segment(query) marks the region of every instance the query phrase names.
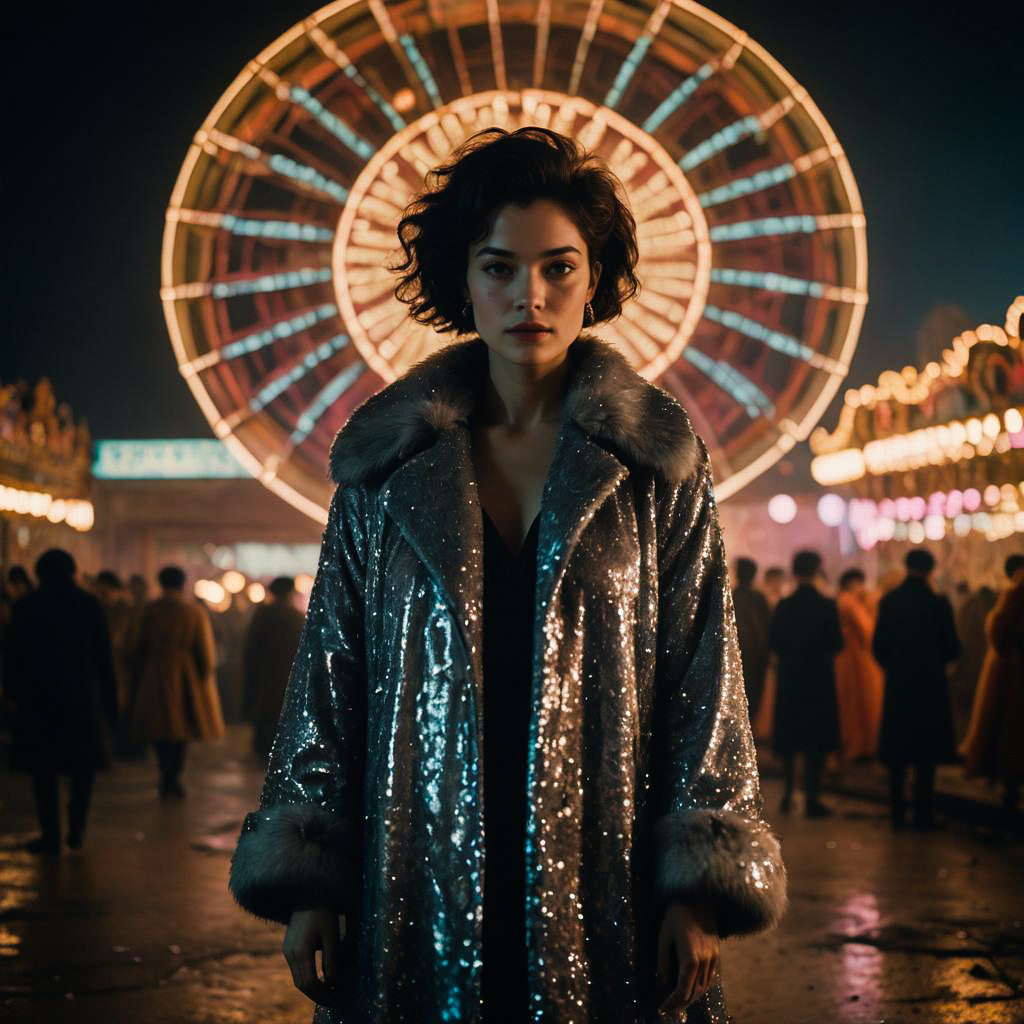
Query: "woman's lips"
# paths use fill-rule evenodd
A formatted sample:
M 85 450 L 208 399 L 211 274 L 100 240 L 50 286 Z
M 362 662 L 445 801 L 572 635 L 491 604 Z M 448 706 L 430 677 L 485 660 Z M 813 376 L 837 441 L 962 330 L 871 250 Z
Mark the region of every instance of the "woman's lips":
M 516 329 L 509 332 L 515 335 L 525 337 L 539 337 L 551 332 L 549 329 Z

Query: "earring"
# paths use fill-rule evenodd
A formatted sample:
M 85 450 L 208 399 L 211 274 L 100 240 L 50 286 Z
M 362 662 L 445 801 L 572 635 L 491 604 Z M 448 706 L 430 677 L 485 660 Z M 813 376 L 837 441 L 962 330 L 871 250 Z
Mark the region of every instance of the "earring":
M 594 324 L 595 318 L 593 307 L 589 301 L 585 304 L 584 313 L 583 326 L 590 326 Z

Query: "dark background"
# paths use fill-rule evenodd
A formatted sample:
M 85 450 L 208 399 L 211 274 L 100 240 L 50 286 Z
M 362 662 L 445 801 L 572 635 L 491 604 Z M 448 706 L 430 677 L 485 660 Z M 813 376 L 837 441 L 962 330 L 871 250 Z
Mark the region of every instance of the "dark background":
M 193 133 L 244 64 L 316 5 L 288 0 L 184 0 L 176 4 L 51 6 L 14 12 L 6 55 L 6 320 L 0 378 L 51 376 L 58 397 L 90 420 L 94 438 L 211 436 L 208 427 L 176 369 L 159 299 L 159 261 L 166 203 Z M 823 3 L 812 0 L 718 0 L 709 6 L 764 46 L 806 87 L 843 144 L 860 189 L 868 223 L 870 302 L 848 385 L 874 382 L 880 371 L 916 362 L 919 326 L 941 306 L 960 307 L 947 321 L 1002 323 L 1007 305 L 1024 289 L 1024 46 L 1012 3 Z M 821 422 L 831 429 L 836 421 L 836 402 Z

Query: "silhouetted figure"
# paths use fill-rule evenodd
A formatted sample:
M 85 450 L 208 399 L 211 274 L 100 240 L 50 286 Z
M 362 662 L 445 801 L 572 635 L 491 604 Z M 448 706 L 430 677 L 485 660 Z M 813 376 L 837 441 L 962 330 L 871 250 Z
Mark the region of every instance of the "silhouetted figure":
M 763 694 L 770 653 L 768 645 L 768 635 L 772 614 L 767 598 L 754 585 L 758 568 L 756 562 L 749 558 L 741 557 L 736 560 L 735 572 L 737 584 L 732 593 L 749 715 L 754 721 Z
M 780 809 L 787 813 L 791 808 L 795 777 L 795 756 L 803 753 L 805 774 L 805 815 L 810 818 L 823 817 L 833 812 L 819 800 L 822 775 L 826 754 L 839 748 L 838 716 L 833 658 L 844 647 L 836 602 L 821 593 L 816 585 L 823 577 L 821 556 L 815 551 L 799 551 L 793 558 L 792 573 L 797 583 L 794 593 L 778 602 L 772 619 L 769 644 L 778 657 L 777 684 L 773 730 L 773 750 L 784 759 L 785 789 Z
M 1024 778 L 1024 555 L 1017 554 L 1009 557 L 1003 566 L 1011 584 L 1001 595 L 987 622 L 987 632 L 990 645 L 978 687 L 968 730 L 960 752 L 965 756 L 965 776 L 970 777 L 981 775 L 1004 784 L 1004 812 L 1011 818 L 1017 810 L 1020 786 Z
M 243 715 L 253 723 L 252 750 L 265 760 L 269 755 L 279 721 L 285 690 L 298 647 L 305 616 L 294 606 L 295 586 L 293 577 L 278 577 L 268 587 L 270 599 L 255 609 L 246 632 L 243 651 L 244 677 Z
M 950 692 L 955 734 L 960 742 L 966 737 L 976 694 L 989 647 L 986 623 L 997 602 L 998 594 L 991 586 L 983 585 L 964 600 L 955 616 L 958 635 L 962 646 L 960 656 L 950 672 Z
M 15 708 L 11 766 L 30 773 L 42 836 L 26 845 L 31 852 L 53 854 L 61 850 L 58 776 L 71 775 L 67 843 L 71 849 L 81 848 L 96 769 L 110 765 L 109 727 L 117 718 L 116 682 L 109 634 L 100 602 L 75 584 L 75 563 L 69 552 L 54 548 L 41 555 L 34 567 L 41 586 L 15 604 L 8 633 L 4 680 L 5 695 Z
M 837 602 L 844 645 L 835 660 L 836 685 L 842 753 L 846 761 L 873 759 L 877 750 L 884 686 L 883 675 L 871 651 L 876 610 L 867 592 L 865 574 L 860 569 L 852 568 L 845 571 L 840 578 Z
M 204 609 L 184 597 L 185 573 L 178 567 L 165 567 L 158 577 L 163 594 L 145 606 L 129 658 L 133 674 L 131 718 L 133 736 L 155 743 L 161 776 L 160 797 L 181 797 L 185 794 L 180 779 L 184 764 L 187 741 L 221 738 L 224 734 L 224 725 L 214 676 L 215 656 L 211 625 Z
M 961 652 L 949 599 L 932 591 L 930 579 L 936 561 L 929 551 L 919 548 L 906 553 L 906 580 L 882 598 L 873 638 L 873 654 L 885 672 L 885 691 L 878 757 L 890 770 L 892 823 L 895 830 L 903 827 L 906 810 L 905 782 L 908 765 L 914 765 L 912 826 L 923 831 L 934 826 L 933 802 L 935 765 L 955 760 L 953 726 L 945 666 Z

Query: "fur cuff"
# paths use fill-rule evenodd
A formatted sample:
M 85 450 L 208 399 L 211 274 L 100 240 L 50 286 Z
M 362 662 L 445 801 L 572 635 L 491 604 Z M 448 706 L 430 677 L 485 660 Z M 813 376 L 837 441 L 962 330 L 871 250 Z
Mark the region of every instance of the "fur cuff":
M 657 897 L 665 901 L 700 893 L 709 895 L 716 906 L 720 937 L 757 932 L 776 927 L 784 912 L 787 904 L 787 879 L 778 841 L 763 822 L 749 819 L 729 810 L 709 809 L 672 812 L 661 817 L 654 823 L 655 883 Z
M 294 910 L 319 906 L 337 908 L 339 914 L 351 906 L 357 892 L 354 848 L 357 837 L 349 821 L 316 805 L 279 805 L 246 815 L 231 864 L 229 887 L 238 903 L 246 910 L 258 917 L 287 924 Z

